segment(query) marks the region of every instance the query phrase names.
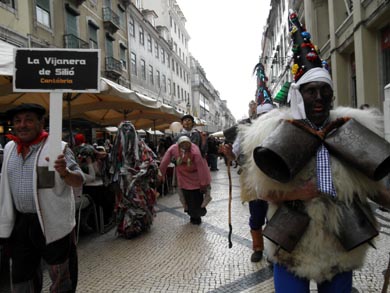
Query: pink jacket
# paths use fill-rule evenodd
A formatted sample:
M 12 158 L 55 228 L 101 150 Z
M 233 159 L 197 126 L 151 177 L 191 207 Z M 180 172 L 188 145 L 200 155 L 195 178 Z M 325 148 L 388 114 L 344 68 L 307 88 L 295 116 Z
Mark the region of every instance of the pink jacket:
M 195 190 L 210 185 L 211 177 L 209 169 L 206 161 L 202 156 L 199 150 L 198 146 L 192 143 L 190 151 L 183 156 L 181 155 L 180 150 L 177 144 L 172 145 L 165 153 L 160 164 L 160 170 L 164 178 L 168 166 L 170 162 L 174 160 L 176 165 L 176 173 L 178 185 L 179 188 L 189 190 Z

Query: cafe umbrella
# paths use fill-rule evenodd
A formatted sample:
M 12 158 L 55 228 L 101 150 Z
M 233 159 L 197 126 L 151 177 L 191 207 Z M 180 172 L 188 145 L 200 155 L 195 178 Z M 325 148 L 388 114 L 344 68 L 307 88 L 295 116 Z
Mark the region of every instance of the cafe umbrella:
M 161 104 L 152 98 L 148 98 L 133 91 L 117 84 L 105 78 L 101 78 L 101 93 L 63 93 L 63 117 L 70 121 L 69 127 L 71 130 L 71 124 L 72 118 L 81 118 L 93 122 L 102 126 L 117 125 L 124 120 L 128 120 L 133 122 L 137 129 L 142 128 L 156 127 L 161 124 L 166 123 L 170 123 L 179 119 L 180 113 L 173 108 L 167 105 Z M 5 84 L 0 85 L 0 112 L 4 112 L 18 105 L 25 103 L 36 103 L 41 105 L 48 110 L 50 105 L 49 93 L 27 92 L 16 93 L 12 91 L 12 83 Z

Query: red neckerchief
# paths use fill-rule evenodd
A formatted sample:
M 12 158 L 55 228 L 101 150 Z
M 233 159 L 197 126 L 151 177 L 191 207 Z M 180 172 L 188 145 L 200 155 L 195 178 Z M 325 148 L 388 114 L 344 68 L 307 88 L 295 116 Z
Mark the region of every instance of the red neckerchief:
M 19 137 L 16 136 L 11 134 L 6 134 L 6 137 L 9 139 L 14 141 L 17 145 L 17 152 L 18 154 L 22 153 L 23 155 L 27 154 L 31 145 L 34 145 L 39 143 L 43 140 L 48 137 L 48 133 L 44 131 L 42 131 L 38 137 L 34 140 L 30 142 L 22 142 Z

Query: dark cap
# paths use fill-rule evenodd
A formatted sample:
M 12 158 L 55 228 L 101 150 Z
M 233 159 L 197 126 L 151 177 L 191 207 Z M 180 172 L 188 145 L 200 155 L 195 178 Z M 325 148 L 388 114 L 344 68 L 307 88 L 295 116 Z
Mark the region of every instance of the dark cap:
M 38 104 L 30 103 L 26 103 L 17 106 L 14 108 L 7 111 L 6 114 L 9 119 L 13 119 L 13 117 L 17 114 L 21 112 L 32 112 L 36 113 L 39 117 L 42 117 L 46 112 L 45 108 Z
M 181 122 L 182 121 L 185 119 L 191 119 L 194 124 L 195 122 L 195 120 L 193 116 L 189 114 L 185 115 L 181 118 Z

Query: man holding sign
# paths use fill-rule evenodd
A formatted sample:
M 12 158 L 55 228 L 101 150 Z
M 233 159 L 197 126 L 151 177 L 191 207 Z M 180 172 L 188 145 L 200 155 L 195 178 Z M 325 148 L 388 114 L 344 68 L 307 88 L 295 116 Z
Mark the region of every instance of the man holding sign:
M 9 135 L 10 142 L 4 147 L 4 159 L 0 184 L 0 238 L 6 238 L 11 248 L 13 288 L 15 292 L 40 292 L 42 288 L 42 274 L 40 266 L 42 258 L 48 263 L 50 276 L 52 281 L 51 292 L 75 292 L 77 283 L 77 256 L 74 238 L 75 216 L 75 206 L 72 188 L 82 186 L 84 178 L 72 152 L 65 142 L 62 142 L 62 152 L 54 161 L 54 171 L 49 171 L 48 144 L 48 133 L 44 131 L 44 119 L 45 109 L 38 104 L 22 104 L 6 112 L 13 124 L 15 135 Z

